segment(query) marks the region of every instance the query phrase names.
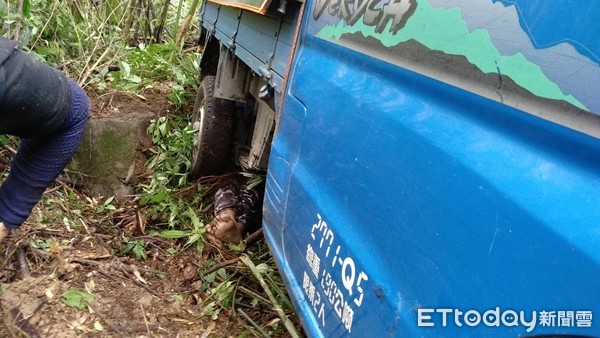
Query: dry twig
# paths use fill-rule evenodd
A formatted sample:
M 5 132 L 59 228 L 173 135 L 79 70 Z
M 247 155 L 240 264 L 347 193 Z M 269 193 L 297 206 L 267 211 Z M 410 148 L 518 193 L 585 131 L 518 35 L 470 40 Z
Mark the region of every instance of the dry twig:
M 30 276 L 30 271 L 28 263 L 26 257 L 24 247 L 22 244 L 19 244 L 17 251 L 18 255 L 18 259 L 20 267 L 21 268 L 22 278 L 25 278 Z
M 208 275 L 214 272 L 220 270 L 218 269 L 224 268 L 235 264 L 240 261 L 240 257 L 236 257 L 236 258 L 231 259 L 214 265 L 210 268 L 204 272 L 204 275 Z

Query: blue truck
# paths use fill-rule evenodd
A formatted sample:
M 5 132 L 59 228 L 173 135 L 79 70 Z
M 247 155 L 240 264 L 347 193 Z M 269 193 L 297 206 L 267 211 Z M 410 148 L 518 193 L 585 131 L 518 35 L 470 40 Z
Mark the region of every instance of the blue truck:
M 222 171 L 231 155 L 243 170 L 268 172 L 263 211 L 263 229 L 307 334 L 312 337 L 485 337 L 600 336 L 600 22 L 600 1 L 592 0 L 324 0 L 291 1 L 210 0 L 203 3 L 200 14 L 204 52 L 201 61 L 201 82 L 194 110 L 194 127 L 198 132 L 192 163 L 195 176 Z

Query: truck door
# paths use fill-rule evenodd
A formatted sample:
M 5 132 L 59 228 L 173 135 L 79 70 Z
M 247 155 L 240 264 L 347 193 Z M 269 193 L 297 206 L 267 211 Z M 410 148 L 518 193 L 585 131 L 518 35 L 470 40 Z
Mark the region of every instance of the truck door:
M 270 167 L 267 195 L 276 175 L 282 191 L 284 210 L 274 200 L 266 201 L 265 214 L 277 208 L 283 215 L 265 219 L 266 230 L 310 336 L 471 336 L 486 337 L 552 334 L 600 335 L 592 314 L 600 311 L 597 283 L 600 278 L 600 96 L 596 94 L 600 84 L 600 26 L 592 13 L 600 13 L 597 1 L 558 1 L 442 0 L 354 1 L 320 0 L 307 2 L 294 61 L 291 66 L 279 130 L 272 151 L 277 161 L 287 161 L 292 173 L 283 180 L 277 166 Z M 291 143 L 299 143 L 292 155 L 288 151 Z

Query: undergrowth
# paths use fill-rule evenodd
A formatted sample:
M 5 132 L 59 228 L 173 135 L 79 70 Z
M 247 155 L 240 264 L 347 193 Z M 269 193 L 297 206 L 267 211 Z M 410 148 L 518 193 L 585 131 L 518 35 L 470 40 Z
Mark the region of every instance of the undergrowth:
M 153 150 L 149 165 L 153 172 L 150 181 L 139 186 L 142 190 L 140 204 L 144 206 L 149 214 L 159 215 L 160 222 L 167 230 L 158 231 L 156 235 L 164 238 L 179 239 L 182 250 L 193 246 L 200 254 L 208 244 L 205 237 L 205 225 L 212 217 L 212 195 L 215 190 L 216 181 L 223 178 L 219 177 L 193 182 L 187 182 L 193 136 L 186 116 L 160 117 L 153 121 L 148 129 L 156 146 Z M 210 296 L 205 302 L 203 313 L 216 320 L 222 310 L 234 309 L 243 318 L 261 335 L 281 334 L 285 332 L 293 336 L 298 334 L 294 325 L 289 318 L 293 311 L 293 307 L 288 297 L 281 277 L 278 273 L 272 256 L 267 246 L 263 242 L 248 248 L 230 245 L 229 249 L 236 255 L 225 262 L 224 256 L 218 255 L 207 260 L 205 273 L 201 276 L 206 283 L 202 287 Z M 275 322 L 267 326 L 269 332 L 265 332 L 262 325 L 251 319 L 244 307 L 254 308 L 259 306 L 272 308 L 279 316 L 282 322 Z M 259 178 L 255 175 L 247 175 L 249 185 L 257 184 Z
M 193 16 L 197 13 L 198 5 L 197 1 L 148 0 L 140 7 L 141 2 L 133 0 L 126 1 L 112 0 L 78 2 L 54 0 L 0 0 L 0 35 L 19 41 L 20 48 L 39 60 L 58 68 L 74 79 L 87 91 L 124 90 L 139 93 L 144 89 L 151 88 L 155 82 L 166 82 L 172 90 L 168 97 L 180 108 L 189 97 L 189 93 L 197 86 L 198 60 L 199 55 L 194 47 L 188 48 L 196 33 L 197 26 L 185 27 L 188 39 L 176 38 L 185 22 L 181 12 Z
M 233 245 L 225 252 L 212 248 L 206 239 L 206 225 L 212 217 L 212 195 L 218 179 L 189 182 L 187 174 L 189 168 L 194 135 L 189 122 L 189 114 L 180 112 L 155 119 L 148 129 L 154 143 L 147 166 L 150 174 L 137 188 L 137 196 L 132 205 L 122 205 L 111 197 L 95 198 L 78 194 L 74 190 L 56 186 L 43 199 L 44 210 L 33 214 L 30 220 L 35 229 L 45 229 L 50 225 L 60 224 L 67 233 L 90 227 L 109 228 L 122 237 L 120 249 L 111 253 L 115 256 L 130 256 L 141 261 L 150 260 L 149 250 L 154 244 L 154 238 L 168 241 L 167 253 L 173 255 L 193 251 L 202 259 L 200 277 L 203 282 L 199 289 L 208 295 L 204 301 L 204 315 L 216 320 L 224 309 L 233 313 L 249 327 L 249 331 L 258 336 L 281 335 L 298 335 L 292 321 L 293 309 L 267 246 L 261 242 L 248 248 Z M 130 91 L 143 98 L 145 90 L 160 82 L 171 88 L 168 98 L 178 110 L 190 103 L 197 87 L 199 50 L 191 41 L 195 34 L 193 25 L 187 33 L 186 20 L 197 13 L 198 1 L 148 0 L 143 8 L 136 5 L 143 2 L 111 0 L 78 2 L 53 0 L 0 0 L 0 34 L 19 41 L 20 47 L 36 59 L 58 68 L 74 79 L 89 92 Z M 50 252 L 71 242 L 63 236 L 58 242 L 46 237 L 33 235 L 28 244 L 35 249 Z M 266 323 L 251 316 L 251 311 L 259 307 L 267 308 L 279 318 Z M 147 234 L 143 236 L 124 235 L 118 227 L 131 222 Z M 248 184 L 257 184 L 257 176 L 251 176 Z

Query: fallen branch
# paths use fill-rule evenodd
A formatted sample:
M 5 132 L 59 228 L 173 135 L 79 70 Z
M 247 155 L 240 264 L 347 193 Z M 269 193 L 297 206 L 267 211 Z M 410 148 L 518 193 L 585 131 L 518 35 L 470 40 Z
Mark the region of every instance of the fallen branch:
M 53 255 L 51 253 L 34 247 L 33 248 L 30 244 L 29 249 L 35 256 L 40 256 L 44 258 L 49 258 Z
M 250 235 L 244 240 L 245 245 L 244 252 L 245 252 L 247 248 L 255 244 L 264 237 L 264 234 L 262 226 L 261 228 Z
M 238 285 L 238 290 L 243 293 L 250 297 L 255 299 L 265 304 L 265 305 L 269 305 L 271 304 L 269 300 L 265 298 L 261 295 L 250 289 L 240 285 L 239 287 Z M 273 313 L 275 313 L 271 311 L 267 311 L 265 312 Z M 241 305 L 243 304 L 239 304 L 237 305 Z
M 142 303 L 139 303 L 142 313 L 147 332 L 150 336 L 151 334 L 147 318 L 144 307 L 143 307 Z
M 219 270 L 219 269 L 223 268 L 236 264 L 240 259 L 240 257 L 236 257 L 236 258 L 231 259 L 214 265 L 203 273 L 205 274 L 203 275 L 207 275 Z
M 151 289 L 147 286 L 134 279 L 130 276 L 125 273 L 127 271 L 121 270 L 125 275 L 125 276 L 120 275 L 116 274 L 109 274 L 101 270 L 97 270 L 98 272 L 99 273 L 111 279 L 113 279 L 116 277 L 120 278 L 127 281 L 130 281 L 135 284 L 135 285 L 144 289 L 154 296 L 158 298 L 167 301 L 169 300 L 155 291 Z
M 67 260 L 70 262 L 84 264 L 84 265 L 99 266 L 108 263 L 114 268 L 120 269 L 132 274 L 136 271 L 140 271 L 152 273 L 159 273 L 160 271 L 149 269 L 143 268 L 139 268 L 132 265 L 128 265 L 118 261 L 108 261 L 110 262 L 102 261 L 97 261 L 88 259 L 76 258 L 72 258 Z

